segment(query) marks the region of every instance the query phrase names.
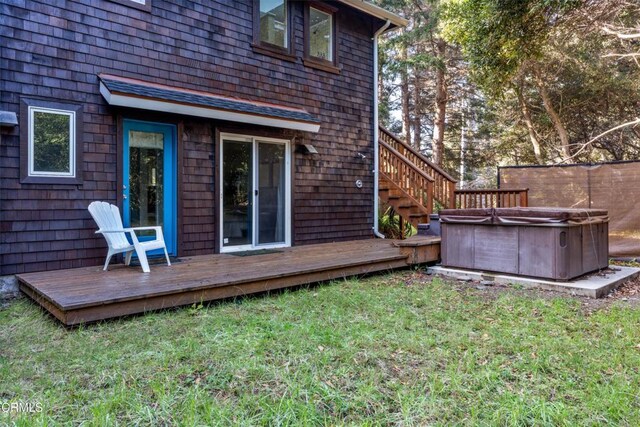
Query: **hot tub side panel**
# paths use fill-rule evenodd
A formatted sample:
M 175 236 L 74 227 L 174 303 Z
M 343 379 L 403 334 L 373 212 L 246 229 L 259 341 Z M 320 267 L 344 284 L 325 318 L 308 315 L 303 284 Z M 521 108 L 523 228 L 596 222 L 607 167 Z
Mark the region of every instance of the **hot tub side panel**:
M 473 228 L 473 232 L 475 247 L 473 261 L 474 268 L 482 270 L 497 271 L 513 274 L 517 274 L 519 270 L 519 244 L 518 227 L 483 225 L 478 225 Z
M 588 271 L 592 271 L 608 267 L 609 253 L 608 230 L 608 223 L 600 223 L 596 224 L 586 224 L 582 226 L 582 242 L 583 264 L 583 270 Z
M 518 274 L 539 277 L 554 277 L 556 273 L 556 264 L 552 255 L 557 252 L 556 237 L 555 229 L 542 229 L 539 227 L 519 227 L 512 227 L 518 231 L 519 237 L 518 256 L 519 264 Z
M 441 224 L 442 243 L 441 250 L 442 264 L 446 266 L 453 266 L 463 268 L 474 269 L 474 254 L 475 242 L 473 229 L 477 226 L 474 225 L 460 224 Z M 445 246 L 444 242 L 449 242 Z
M 607 267 L 608 263 L 607 253 L 608 247 L 607 240 L 608 230 L 607 223 L 578 225 L 538 226 L 515 225 L 507 226 L 480 224 L 442 223 L 442 262 L 443 266 L 473 269 L 559 280 L 570 280 L 581 275 Z

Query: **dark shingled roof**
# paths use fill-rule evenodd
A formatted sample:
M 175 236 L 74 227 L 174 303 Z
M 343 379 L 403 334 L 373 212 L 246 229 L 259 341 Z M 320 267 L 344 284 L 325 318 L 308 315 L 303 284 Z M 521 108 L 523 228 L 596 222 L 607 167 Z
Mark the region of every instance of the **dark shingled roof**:
M 190 105 L 252 115 L 260 115 L 279 119 L 315 123 L 321 122 L 304 110 L 236 99 L 206 93 L 132 80 L 100 75 L 100 79 L 109 91 L 113 93 L 133 95 L 139 97 Z

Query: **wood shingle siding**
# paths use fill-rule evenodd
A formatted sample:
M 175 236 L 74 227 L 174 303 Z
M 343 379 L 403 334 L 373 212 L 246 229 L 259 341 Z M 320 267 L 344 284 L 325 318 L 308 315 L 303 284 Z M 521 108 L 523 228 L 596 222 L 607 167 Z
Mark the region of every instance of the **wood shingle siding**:
M 373 69 L 372 35 L 382 22 L 334 2 L 337 12 L 340 75 L 310 68 L 303 65 L 303 2 L 292 2 L 292 47 L 295 63 L 257 53 L 253 48 L 253 1 L 176 1 L 152 0 L 151 12 L 110 1 L 72 0 L 60 3 L 37 0 L 16 0 L 4 3 L 0 9 L 1 29 L 0 110 L 19 113 L 22 97 L 83 105 L 83 160 L 79 168 L 83 184 L 20 184 L 20 127 L 2 129 L 0 148 L 0 275 L 101 264 L 106 250 L 102 237 L 93 234 L 96 228 L 86 208 L 92 200 L 120 203 L 122 153 L 117 121 L 128 117 L 179 124 L 179 255 L 212 254 L 217 248 L 216 177 L 217 130 L 238 124 L 109 107 L 99 93 L 98 72 L 190 89 L 304 109 L 322 122 L 319 133 L 282 133 L 296 143 L 313 144 L 320 154 L 313 156 L 293 154 L 292 171 L 293 245 L 371 238 L 373 191 Z M 243 133 L 278 130 L 243 126 Z M 355 188 L 356 179 L 364 182 L 361 189 Z

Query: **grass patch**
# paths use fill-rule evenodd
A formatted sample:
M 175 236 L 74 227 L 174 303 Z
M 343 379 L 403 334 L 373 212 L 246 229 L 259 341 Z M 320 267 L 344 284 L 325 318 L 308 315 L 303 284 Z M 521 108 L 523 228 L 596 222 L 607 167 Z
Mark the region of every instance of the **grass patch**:
M 67 331 L 25 298 L 0 311 L 0 402 L 41 401 L 43 412 L 32 414 L 0 414 L 0 423 L 23 425 L 79 424 L 94 425 L 389 425 L 452 425 L 638 425 L 640 421 L 640 310 L 616 305 L 589 314 L 582 309 L 579 301 L 564 297 L 544 298 L 505 291 L 490 299 L 473 290 L 458 291 L 449 283 L 407 272 L 259 297 L 155 313 Z

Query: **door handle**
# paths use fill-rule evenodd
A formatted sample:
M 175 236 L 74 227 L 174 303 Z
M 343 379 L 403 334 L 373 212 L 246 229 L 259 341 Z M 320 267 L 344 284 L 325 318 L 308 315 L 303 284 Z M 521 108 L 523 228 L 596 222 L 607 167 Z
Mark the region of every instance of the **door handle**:
M 256 191 L 254 192 L 255 196 L 258 196 L 258 190 L 257 189 L 253 191 Z

